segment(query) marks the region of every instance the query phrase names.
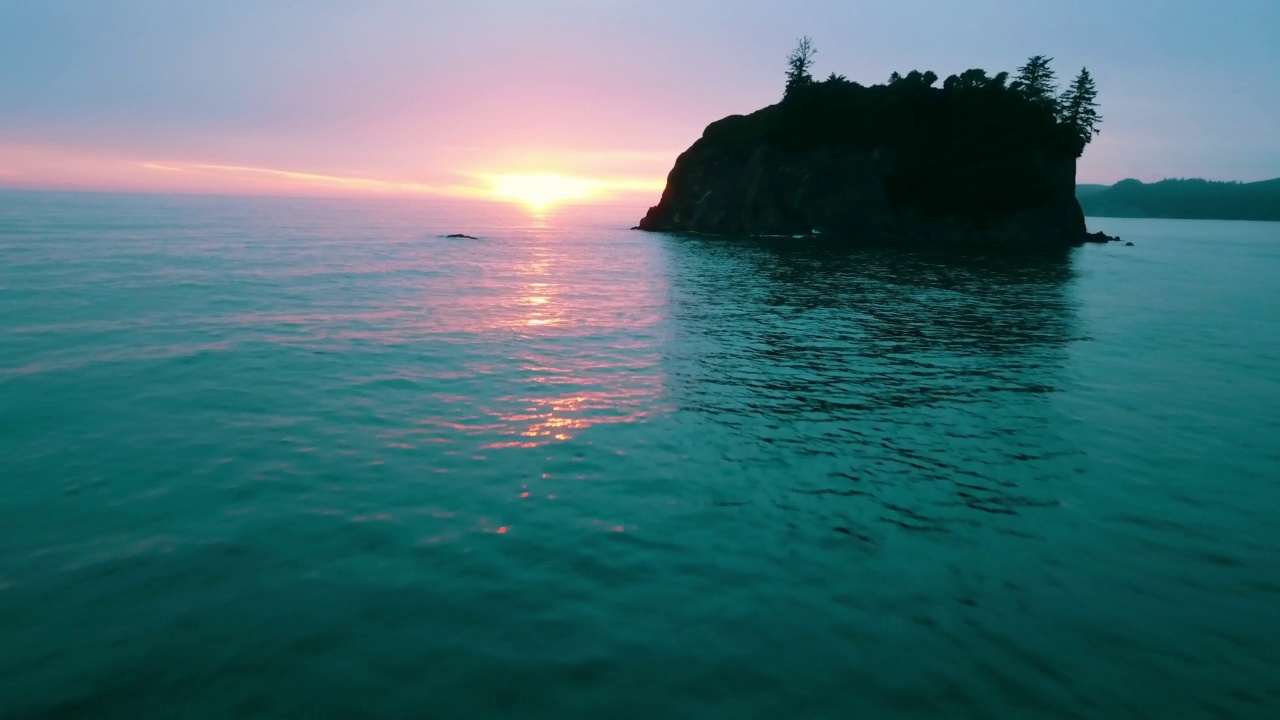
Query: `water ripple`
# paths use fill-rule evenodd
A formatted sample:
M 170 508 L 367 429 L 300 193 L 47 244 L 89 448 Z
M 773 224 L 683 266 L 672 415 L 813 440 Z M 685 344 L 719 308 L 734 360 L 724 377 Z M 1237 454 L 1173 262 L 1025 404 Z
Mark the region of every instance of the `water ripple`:
M 1280 704 L 1276 519 L 1280 373 L 1274 226 L 1117 221 L 1136 248 L 1091 247 L 1058 256 L 973 255 L 627 233 L 609 209 L 537 219 L 489 206 L 0 193 L 0 478 L 0 716 L 290 715 L 313 714 L 594 717 L 623 708 L 637 716 L 847 717 L 1263 717 Z M 482 242 L 442 239 L 463 229 Z

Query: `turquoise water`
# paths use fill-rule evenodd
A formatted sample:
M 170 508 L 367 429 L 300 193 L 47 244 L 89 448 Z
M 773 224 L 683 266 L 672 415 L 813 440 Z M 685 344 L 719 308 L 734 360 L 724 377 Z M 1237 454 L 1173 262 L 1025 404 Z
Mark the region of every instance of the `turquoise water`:
M 1280 717 L 1280 224 L 1092 219 L 1136 244 L 1083 247 L 1058 257 L 963 256 L 630 233 L 637 207 L 564 210 L 539 219 L 515 208 L 414 202 L 137 197 L 0 193 L 0 717 L 846 718 L 851 717 Z

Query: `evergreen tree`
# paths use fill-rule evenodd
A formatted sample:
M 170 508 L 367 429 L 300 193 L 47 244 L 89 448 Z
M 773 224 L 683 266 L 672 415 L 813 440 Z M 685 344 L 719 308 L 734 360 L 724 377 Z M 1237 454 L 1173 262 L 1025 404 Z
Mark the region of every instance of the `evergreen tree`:
M 794 90 L 812 85 L 813 81 L 811 73 L 814 62 L 813 58 L 816 53 L 811 37 L 806 36 L 799 40 L 796 47 L 788 57 L 787 81 L 785 94 L 790 95 Z
M 1102 119 L 1097 110 L 1097 89 L 1090 74 L 1085 67 L 1059 99 L 1059 118 L 1061 122 L 1074 128 L 1084 144 L 1088 144 L 1094 136 L 1100 133 L 1098 126 Z
M 1018 90 L 1031 100 L 1050 105 L 1056 106 L 1056 76 L 1050 65 L 1052 58 L 1037 55 L 1029 59 L 1026 64 L 1018 69 L 1018 76 L 1012 87 Z
M 889 84 L 895 83 L 901 80 L 902 78 L 901 74 L 895 71 L 891 75 L 889 79 Z

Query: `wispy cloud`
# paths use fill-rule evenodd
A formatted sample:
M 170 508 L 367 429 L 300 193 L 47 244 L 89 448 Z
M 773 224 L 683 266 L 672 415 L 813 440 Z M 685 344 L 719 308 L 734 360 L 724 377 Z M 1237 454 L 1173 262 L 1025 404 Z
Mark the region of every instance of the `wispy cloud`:
M 182 172 L 181 168 L 166 165 L 158 163 L 151 163 L 146 162 L 141 163 L 141 167 L 150 170 L 154 170 L 168 172 Z
M 280 188 L 298 190 L 317 189 L 386 194 L 425 194 L 450 195 L 467 194 L 469 188 L 441 186 L 414 181 L 378 178 L 358 175 L 338 175 L 254 166 L 211 163 L 156 162 L 151 161 L 138 163 L 141 168 L 162 173 L 181 173 L 191 175 L 216 176 L 224 179 L 254 181 L 253 185 L 259 185 L 263 179 L 281 181 Z
M 201 162 L 148 161 L 137 164 L 143 169 L 167 175 L 178 173 L 235 181 L 239 180 L 257 187 L 265 180 L 279 182 L 271 184 L 279 189 L 304 192 L 312 190 L 401 195 L 430 195 L 490 199 L 505 197 L 500 180 L 514 176 L 510 173 L 457 171 L 456 175 L 470 180 L 469 184 L 433 184 L 419 181 L 360 175 L 321 173 L 287 169 Z M 661 191 L 663 181 L 653 178 L 609 177 L 600 178 L 553 174 L 541 174 L 545 177 L 555 177 L 558 182 L 589 188 L 593 197 L 606 197 L 622 194 Z
M 358 190 L 385 193 L 401 193 L 414 194 L 418 193 L 439 194 L 445 193 L 445 189 L 418 182 L 380 179 L 355 176 L 342 176 L 278 169 L 247 166 L 212 164 L 197 164 L 189 166 L 194 169 L 226 173 L 265 176 L 283 179 L 300 183 L 342 189 Z

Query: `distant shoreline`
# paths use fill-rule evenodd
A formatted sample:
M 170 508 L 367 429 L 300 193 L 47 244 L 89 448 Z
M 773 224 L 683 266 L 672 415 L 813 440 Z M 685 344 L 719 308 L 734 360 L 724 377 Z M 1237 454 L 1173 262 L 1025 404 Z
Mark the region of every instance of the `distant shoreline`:
M 1216 182 L 1197 179 L 1172 179 L 1149 184 L 1136 180 L 1125 180 L 1111 186 L 1085 184 L 1076 186 L 1076 196 L 1086 216 L 1100 217 L 1201 220 L 1235 220 L 1280 222 L 1280 178 L 1252 183 Z

